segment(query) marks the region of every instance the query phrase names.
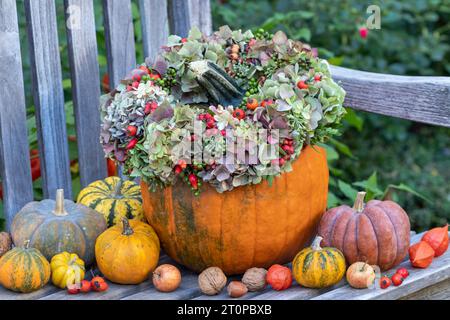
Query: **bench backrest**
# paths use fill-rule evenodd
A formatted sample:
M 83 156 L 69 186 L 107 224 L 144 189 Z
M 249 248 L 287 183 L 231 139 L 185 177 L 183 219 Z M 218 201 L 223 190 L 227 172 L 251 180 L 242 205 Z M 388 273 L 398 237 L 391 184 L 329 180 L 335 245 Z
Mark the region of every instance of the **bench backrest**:
M 57 188 L 64 188 L 67 199 L 72 196 L 62 82 L 55 7 L 54 0 L 25 0 L 25 7 L 32 73 L 34 103 L 36 107 L 39 148 L 44 197 L 54 197 Z M 0 0 L 0 173 L 2 179 L 5 217 L 8 228 L 15 213 L 33 198 L 27 134 L 23 77 L 17 16 L 16 0 Z M 72 91 L 76 124 L 81 185 L 85 186 L 95 180 L 105 177 L 106 173 L 105 159 L 97 138 L 99 134 L 99 104 L 100 88 L 93 0 L 65 0 L 67 42 L 71 69 Z M 332 72 L 336 79 L 340 80 L 347 91 L 346 105 L 354 108 L 402 118 L 450 127 L 450 78 L 438 77 L 406 77 L 375 74 L 333 67 Z M 209 0 L 139 0 L 144 50 L 147 57 L 155 55 L 170 33 L 186 36 L 191 26 L 196 25 L 204 32 L 210 33 L 212 28 Z M 130 0 L 103 0 L 104 24 L 110 86 L 114 87 L 136 64 L 134 34 Z

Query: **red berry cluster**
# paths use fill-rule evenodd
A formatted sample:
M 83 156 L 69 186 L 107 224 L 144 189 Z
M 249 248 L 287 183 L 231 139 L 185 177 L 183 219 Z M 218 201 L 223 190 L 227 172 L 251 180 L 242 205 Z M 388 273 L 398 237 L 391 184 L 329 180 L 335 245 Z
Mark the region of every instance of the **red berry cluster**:
M 294 146 L 294 142 L 293 140 L 289 138 L 285 138 L 282 143 L 281 146 L 282 151 L 283 149 L 284 155 L 277 160 L 280 167 L 284 165 L 286 161 L 290 160 L 295 151 Z
M 409 275 L 409 271 L 405 268 L 399 268 L 394 275 L 390 278 L 386 276 L 383 276 L 380 280 L 380 287 L 381 289 L 385 289 L 394 284 L 394 286 L 398 286 L 402 284 L 405 278 L 406 279 Z
M 303 90 L 307 90 L 309 88 L 309 84 L 307 82 L 313 81 L 311 80 L 306 80 L 308 81 L 302 80 L 300 81 L 298 81 L 297 84 L 298 89 Z M 323 79 L 322 78 L 320 74 L 316 74 L 313 78 L 313 79 L 315 82 L 319 82 Z
M 216 122 L 214 118 L 211 114 L 207 113 L 203 113 L 198 116 L 198 120 L 202 121 L 206 123 L 206 127 L 209 129 L 215 128 L 216 126 Z
M 176 175 L 180 175 L 184 177 L 184 179 L 191 188 L 194 193 L 197 197 L 200 193 L 199 188 L 202 185 L 198 178 L 198 172 L 202 171 L 203 169 L 203 165 L 199 164 L 198 165 L 192 164 L 187 164 L 185 160 L 181 159 L 179 159 L 177 164 L 174 168 L 174 172 Z
M 87 293 L 91 291 L 92 290 L 93 291 L 100 292 L 108 290 L 108 284 L 104 279 L 104 278 L 98 276 L 94 276 L 91 281 L 86 280 L 82 280 L 79 284 L 73 284 L 68 286 L 66 291 L 70 294 Z
M 151 101 L 153 102 L 148 102 L 145 104 L 144 111 L 145 115 L 147 115 L 155 111 L 158 107 L 158 105 L 156 101 Z

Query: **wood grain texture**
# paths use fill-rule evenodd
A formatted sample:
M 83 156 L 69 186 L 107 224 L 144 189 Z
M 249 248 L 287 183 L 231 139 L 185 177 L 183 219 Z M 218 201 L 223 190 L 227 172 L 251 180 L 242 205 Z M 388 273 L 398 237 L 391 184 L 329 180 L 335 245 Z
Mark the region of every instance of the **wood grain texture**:
M 212 30 L 212 22 L 210 4 L 210 0 L 168 0 L 168 11 L 170 31 L 171 34 L 175 34 L 182 37 L 187 37 L 189 31 L 192 26 L 197 26 L 199 29 L 207 34 L 210 34 Z
M 33 93 L 36 110 L 36 114 L 43 186 L 44 198 L 55 198 L 56 189 L 64 188 L 66 198 L 71 198 L 72 194 L 71 179 L 69 165 L 68 142 L 67 138 L 60 59 L 56 18 L 55 3 L 51 0 L 43 0 L 39 1 L 25 0 L 25 9 L 32 70 Z
M 3 191 L 3 208 L 6 221 L 6 229 L 8 230 L 14 216 L 23 206 L 33 198 L 29 155 L 27 133 L 23 77 L 18 24 L 15 0 L 0 1 L 0 84 L 0 138 L 0 172 Z
M 144 53 L 146 57 L 154 58 L 159 51 L 162 45 L 166 44 L 169 33 L 167 0 L 140 0 L 139 2 L 141 18 Z
M 204 34 L 210 35 L 212 31 L 212 20 L 210 4 L 210 0 L 189 0 L 189 12 L 190 16 L 191 26 L 197 26 Z
M 72 91 L 77 134 L 77 139 L 79 166 L 81 186 L 84 187 L 96 180 L 102 179 L 107 176 L 105 156 L 99 141 L 96 137 L 100 137 L 100 123 L 99 108 L 100 86 L 98 85 L 99 73 L 99 68 L 97 59 L 98 51 L 97 49 L 93 2 L 82 0 L 65 0 L 66 22 L 66 27 L 71 71 Z
M 409 120 L 442 126 L 450 127 L 450 77 L 398 76 L 365 72 L 347 69 L 339 67 L 331 66 L 331 72 L 334 79 L 340 81 L 347 93 L 345 105 L 356 109 Z
M 413 293 L 410 295 L 400 298 L 400 300 L 450 300 L 450 278 L 447 280 L 432 286 L 423 289 Z
M 103 0 L 103 7 L 106 49 L 107 53 L 109 80 L 111 88 L 116 87 L 119 83 L 136 65 L 134 33 L 134 27 L 132 17 L 130 0 Z
M 189 12 L 189 1 L 183 0 L 168 0 L 168 7 L 169 29 L 171 34 L 175 34 L 181 37 L 187 37 L 191 24 L 191 18 Z

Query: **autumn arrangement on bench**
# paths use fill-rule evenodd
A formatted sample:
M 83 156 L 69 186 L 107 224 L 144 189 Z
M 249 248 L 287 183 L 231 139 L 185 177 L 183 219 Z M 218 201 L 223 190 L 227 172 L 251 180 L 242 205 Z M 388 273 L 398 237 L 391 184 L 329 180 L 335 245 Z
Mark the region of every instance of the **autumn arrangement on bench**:
M 10 233 L 0 233 L 0 284 L 10 290 L 27 293 L 40 289 L 49 282 L 71 294 L 107 291 L 109 281 L 120 284 L 138 284 L 151 279 L 157 291 L 168 292 L 176 290 L 183 281 L 179 268 L 169 264 L 158 265 L 161 248 L 176 261 L 199 273 L 198 288 L 205 295 L 217 295 L 227 286 L 227 294 L 233 298 L 243 297 L 248 292 L 265 290 L 268 284 L 273 290 L 287 290 L 294 281 L 306 288 L 324 288 L 338 284 L 345 277 L 353 288 L 367 288 L 375 285 L 376 274 L 396 267 L 409 255 L 412 267 L 425 268 L 448 249 L 448 226 L 431 230 L 425 234 L 420 242 L 410 247 L 410 224 L 407 213 L 393 201 L 371 200 L 365 203 L 365 192 L 359 192 L 353 207 L 345 205 L 327 210 L 328 170 L 324 149 L 318 145 L 334 134 L 343 115 L 344 90 L 332 80 L 326 61 L 319 59 L 308 45 L 288 39 L 282 31 L 275 34 L 234 31 L 225 26 L 209 37 L 194 28 L 186 39 L 171 35 L 161 55 L 135 69 L 117 88 L 104 98 L 102 106 L 102 132 L 100 140 L 107 156 L 122 166 L 125 174 L 141 180 L 140 186 L 132 180 L 110 177 L 92 183 L 80 192 L 76 203 L 64 198 L 64 190 L 58 190 L 55 198 L 27 204 L 14 218 Z M 382 277 L 378 285 L 383 289 L 400 284 L 410 274 L 406 268 L 399 268 L 391 278 Z M 228 282 L 228 275 L 242 274 L 241 280 Z

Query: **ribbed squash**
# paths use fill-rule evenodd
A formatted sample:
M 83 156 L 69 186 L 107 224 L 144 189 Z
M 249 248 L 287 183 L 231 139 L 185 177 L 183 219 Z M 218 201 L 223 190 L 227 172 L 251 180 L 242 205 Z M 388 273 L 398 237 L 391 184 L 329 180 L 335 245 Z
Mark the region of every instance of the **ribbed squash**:
M 138 284 L 147 279 L 149 275 L 156 267 L 159 259 L 160 247 L 159 239 L 151 226 L 143 222 L 136 220 L 129 220 L 123 217 L 122 225 L 118 224 L 108 229 L 98 237 L 95 247 L 95 253 L 98 267 L 102 274 L 108 279 L 113 282 L 121 284 Z
M 190 63 L 189 67 L 193 72 L 199 85 L 207 92 L 211 102 L 217 105 L 228 106 L 232 105 L 237 106 L 239 105 L 243 97 L 244 92 L 238 85 L 235 80 L 217 65 L 208 60 L 201 60 L 199 61 L 195 61 Z
M 312 237 L 327 204 L 328 178 L 328 170 L 325 149 L 307 146 L 302 152 L 299 158 L 293 164 L 293 170 L 275 178 L 271 186 L 265 181 L 259 184 L 242 186 L 220 194 L 212 187 L 207 184 L 203 186 L 200 196 L 195 196 L 187 185 L 181 182 L 162 191 L 150 192 L 147 185 L 142 184 L 145 216 L 156 231 L 167 254 L 178 262 L 198 272 L 210 266 L 220 267 L 226 274 L 240 274 L 252 267 L 262 267 L 267 268 L 276 263 L 283 264 L 289 262 Z
M 83 261 L 79 258 L 77 254 L 65 252 L 63 252 L 51 258 L 52 282 L 54 285 L 63 289 L 70 285 L 74 284 L 78 284 L 84 279 L 85 273 L 85 265 Z
M 0 258 L 0 284 L 4 287 L 11 290 L 24 293 L 28 293 L 39 289 L 46 285 L 49 281 L 51 272 L 50 265 L 46 258 L 35 248 L 29 248 L 29 241 L 26 241 L 24 247 L 15 247 Z
M 15 245 L 23 244 L 25 240 L 30 240 L 30 247 L 37 248 L 49 261 L 55 255 L 65 251 L 75 253 L 84 260 L 88 266 L 94 261 L 94 251 L 95 241 L 99 234 L 103 232 L 106 228 L 106 222 L 103 216 L 94 210 L 81 204 L 77 204 L 70 200 L 64 200 L 64 191 L 61 189 L 57 189 L 56 200 L 46 199 L 42 201 L 29 203 L 22 208 L 16 215 L 11 225 L 11 235 Z
M 314 241 L 311 247 L 305 248 L 297 254 L 292 263 L 293 275 L 296 281 L 302 286 L 310 288 L 323 288 L 331 286 L 339 282 L 343 277 L 346 271 L 346 265 L 344 256 L 338 249 L 330 247 L 320 248 L 320 242 L 322 241 L 322 237 L 317 237 Z
M 318 234 L 323 237 L 323 246 L 329 246 L 338 248 L 344 255 L 348 264 L 361 261 L 368 263 L 370 265 L 377 265 L 382 271 L 391 269 L 401 263 L 408 253 L 408 249 L 410 245 L 410 222 L 407 214 L 397 203 L 390 201 L 371 200 L 364 204 L 365 192 L 358 192 L 355 202 L 353 207 L 342 205 L 328 210 L 323 216 L 320 222 L 318 230 Z
M 115 225 L 117 223 L 121 222 L 122 217 L 127 217 L 129 220 L 135 218 L 139 220 L 144 220 L 142 204 L 142 199 L 139 185 L 132 181 L 127 180 L 125 181 L 117 177 L 109 177 L 103 180 L 99 180 L 92 183 L 82 190 L 78 195 L 77 202 L 85 205 L 103 214 L 109 226 Z

